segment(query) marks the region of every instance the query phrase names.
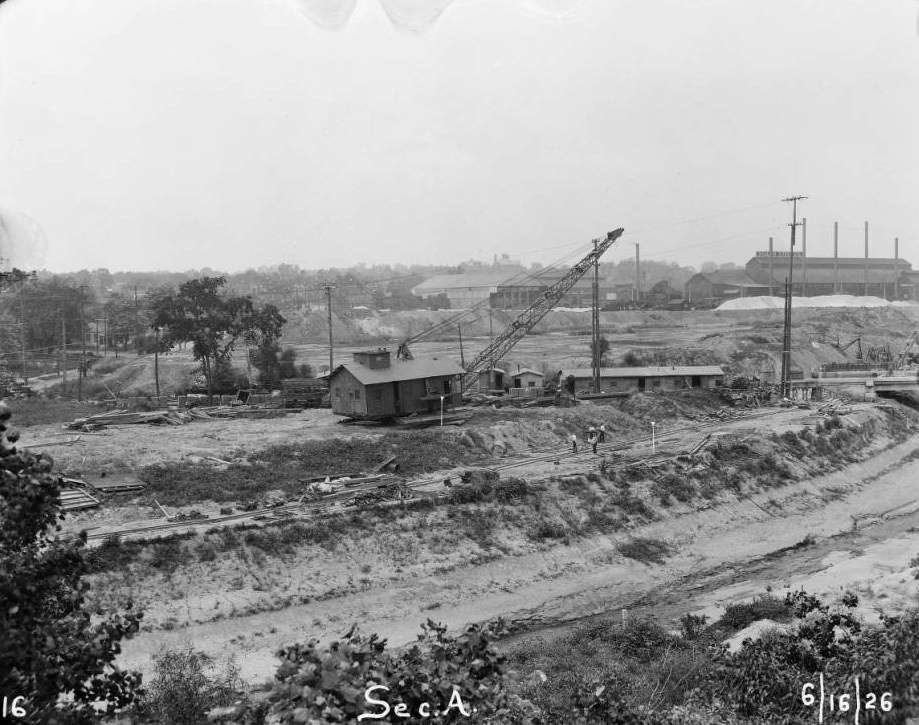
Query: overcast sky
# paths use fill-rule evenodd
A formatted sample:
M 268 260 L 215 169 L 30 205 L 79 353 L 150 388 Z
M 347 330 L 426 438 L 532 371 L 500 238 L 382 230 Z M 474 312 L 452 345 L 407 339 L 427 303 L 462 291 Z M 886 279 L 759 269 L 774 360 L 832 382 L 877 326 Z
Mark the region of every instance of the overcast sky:
M 897 235 L 902 256 L 919 268 L 919 2 L 915 0 L 773 0 L 759 3 L 719 0 L 87 0 L 8 0 L 0 5 L 0 208 L 6 221 L 4 258 L 57 271 L 214 268 L 232 271 L 284 262 L 311 268 L 382 262 L 453 263 L 505 252 L 528 263 L 584 251 L 589 240 L 621 225 L 627 232 L 605 259 L 633 258 L 638 241 L 643 259 L 665 259 L 698 266 L 705 260 L 743 262 L 775 236 L 777 247 L 787 249 L 791 209 L 781 198 L 804 193 L 800 214 L 808 219 L 808 255 L 831 255 L 833 220 L 840 222 L 840 254 L 864 254 L 864 221 L 870 221 L 871 254 L 891 257 Z

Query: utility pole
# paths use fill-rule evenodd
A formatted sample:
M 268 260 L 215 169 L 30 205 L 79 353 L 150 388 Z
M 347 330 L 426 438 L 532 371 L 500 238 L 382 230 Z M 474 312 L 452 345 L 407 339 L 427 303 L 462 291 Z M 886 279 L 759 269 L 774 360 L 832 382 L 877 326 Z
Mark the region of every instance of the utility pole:
M 465 369 L 464 353 L 463 346 L 461 325 L 457 324 L 459 339 L 459 344 L 461 360 L 461 367 Z M 460 376 L 461 391 L 461 395 L 465 393 L 465 375 Z
M 331 294 L 333 288 L 331 284 L 326 284 L 324 288 L 326 292 L 329 333 L 329 371 L 330 379 L 333 368 L 333 340 L 332 317 L 332 299 Z
M 155 335 L 155 386 L 156 396 L 158 400 L 157 404 L 159 405 L 160 389 L 158 369 L 159 338 L 160 327 L 154 327 Z
M 86 285 L 80 285 L 80 291 L 81 295 L 80 302 L 80 320 L 81 342 L 81 362 L 78 373 L 78 400 L 82 401 L 82 380 L 85 374 L 86 366 L 86 351 L 85 330 L 84 307 L 84 296 Z
M 789 274 L 786 283 L 786 301 L 784 321 L 781 393 L 783 397 L 790 397 L 791 390 L 790 383 L 791 359 L 791 317 L 794 252 L 796 228 L 798 224 L 796 216 L 797 202 L 808 197 L 800 196 L 793 196 L 782 200 L 786 202 L 791 202 L 793 206 L 793 217 L 791 225 L 791 234 L 789 264 Z
M 493 320 L 493 311 L 491 306 L 491 302 L 489 302 L 488 310 L 489 322 L 489 345 L 494 343 Z M 491 361 L 491 365 L 492 371 L 495 367 L 495 361 L 493 357 Z
M 600 327 L 599 318 L 599 253 L 594 257 L 594 276 L 592 294 L 593 292 L 592 321 L 592 369 L 594 393 L 599 395 L 600 389 L 600 364 L 599 331 Z M 595 252 L 600 241 L 594 239 Z
M 20 280 L 20 331 L 21 353 L 21 365 L 24 384 L 28 384 L 28 378 L 26 372 L 26 353 L 25 330 L 24 305 L 24 280 Z
M 62 374 L 62 392 L 66 397 L 67 377 L 67 350 L 66 327 L 66 321 L 63 309 L 61 312 L 61 332 L 62 336 L 61 340 Z
M 141 356 L 141 346 L 139 332 L 139 320 L 138 305 L 137 288 L 135 284 L 134 289 L 134 332 L 136 351 L 137 356 Z

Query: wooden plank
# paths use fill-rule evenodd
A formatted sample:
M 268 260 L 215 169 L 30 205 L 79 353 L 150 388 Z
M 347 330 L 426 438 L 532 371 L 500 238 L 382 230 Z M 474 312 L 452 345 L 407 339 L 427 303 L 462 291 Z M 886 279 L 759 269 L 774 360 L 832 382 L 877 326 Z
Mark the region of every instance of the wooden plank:
M 156 505 L 161 511 L 162 512 L 164 517 L 168 519 L 169 518 L 169 514 L 156 499 L 152 499 Z
M 373 469 L 372 468 L 373 472 L 380 472 L 391 464 L 396 460 L 397 456 L 394 454 L 389 457 Z

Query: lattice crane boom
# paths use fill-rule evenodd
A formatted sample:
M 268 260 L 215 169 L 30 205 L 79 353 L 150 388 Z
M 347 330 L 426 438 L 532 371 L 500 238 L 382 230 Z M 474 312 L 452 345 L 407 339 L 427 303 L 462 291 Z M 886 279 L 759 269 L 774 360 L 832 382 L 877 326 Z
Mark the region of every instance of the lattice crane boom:
M 466 367 L 465 386 L 469 387 L 486 364 L 492 364 L 508 353 L 563 297 L 625 231 L 620 228 L 608 233 L 605 239 L 594 240 L 594 249 L 578 262 L 562 277 L 549 287 L 538 300 L 525 310 L 513 321 L 483 350 Z

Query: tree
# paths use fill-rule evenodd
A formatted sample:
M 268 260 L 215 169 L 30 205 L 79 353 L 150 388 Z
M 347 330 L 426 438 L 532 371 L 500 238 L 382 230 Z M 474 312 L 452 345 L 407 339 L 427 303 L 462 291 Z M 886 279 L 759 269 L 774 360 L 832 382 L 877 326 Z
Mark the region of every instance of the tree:
M 112 342 L 117 357 L 119 340 L 124 349 L 127 349 L 128 340 L 133 336 L 135 329 L 135 323 L 137 319 L 135 313 L 135 306 L 133 298 L 119 292 L 111 294 L 103 307 L 103 311 L 106 322 L 106 335 Z
M 279 386 L 281 380 L 299 377 L 313 377 L 313 368 L 307 364 L 296 365 L 297 352 L 292 346 L 282 349 L 276 341 L 272 341 L 268 344 L 258 347 L 251 355 L 252 363 L 260 373 L 260 386 L 268 388 L 273 388 Z
M 99 719 L 93 705 L 102 705 L 109 714 L 129 705 L 137 695 L 142 677 L 137 673 L 118 669 L 114 664 L 122 640 L 138 632 L 140 613 L 115 614 L 95 623 L 83 603 L 89 586 L 83 578 L 90 568 L 84 547 L 87 538 L 83 531 L 76 540 L 61 539 L 59 520 L 64 519 L 60 501 L 60 478 L 52 475 L 52 460 L 44 454 L 19 453 L 13 445 L 18 436 L 8 425 L 10 410 L 0 402 L 0 427 L 4 428 L 0 452 L 0 644 L 0 693 L 10 698 L 22 696 L 19 706 L 25 713 L 22 722 L 49 723 L 92 723 Z
M 610 349 L 610 341 L 604 336 L 600 336 L 598 340 L 599 360 L 601 366 L 605 364 L 606 360 L 606 356 Z M 590 346 L 592 361 L 595 354 L 594 344 L 592 340 Z
M 230 296 L 223 293 L 226 277 L 203 277 L 187 281 L 173 294 L 168 290 L 162 290 L 150 297 L 153 314 L 152 326 L 163 329 L 163 344 L 170 347 L 177 342 L 192 342 L 194 359 L 201 362 L 209 395 L 213 395 L 218 372 L 227 369 L 236 343 L 242 338 L 248 344 L 258 347 L 269 346 L 279 338 L 285 319 L 276 306 L 269 304 L 257 308 L 250 296 Z

